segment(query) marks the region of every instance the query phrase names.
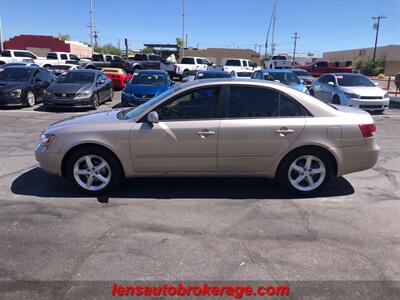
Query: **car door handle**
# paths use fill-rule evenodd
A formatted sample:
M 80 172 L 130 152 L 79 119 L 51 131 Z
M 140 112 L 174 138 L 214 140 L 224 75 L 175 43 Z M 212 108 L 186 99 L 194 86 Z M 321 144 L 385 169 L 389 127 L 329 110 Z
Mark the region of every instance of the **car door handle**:
M 206 138 L 211 135 L 215 135 L 215 131 L 211 131 L 207 129 L 202 129 L 204 130 L 200 130 L 200 131 L 196 133 L 202 138 Z
M 281 136 L 285 136 L 284 135 L 293 133 L 294 131 L 293 129 L 289 129 L 285 127 L 283 127 L 281 128 L 277 130 L 276 129 L 276 133 L 280 134 Z

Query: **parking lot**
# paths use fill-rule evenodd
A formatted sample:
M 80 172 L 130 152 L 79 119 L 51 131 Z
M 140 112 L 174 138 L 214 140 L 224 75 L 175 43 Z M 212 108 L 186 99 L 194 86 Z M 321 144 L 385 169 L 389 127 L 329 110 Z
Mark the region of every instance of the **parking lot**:
M 392 108 L 383 114 L 374 116 L 377 127 L 377 137 L 381 150 L 379 162 L 373 169 L 336 179 L 324 191 L 320 197 L 309 199 L 294 199 L 276 186 L 273 180 L 243 178 L 193 179 L 186 178 L 166 179 L 129 179 L 108 197 L 88 197 L 78 193 L 65 180 L 43 173 L 37 166 L 33 150 L 41 132 L 47 125 L 62 119 L 86 113 L 86 111 L 44 111 L 40 105 L 33 108 L 0 109 L 0 241 L 0 277 L 4 280 L 161 280 L 370 280 L 382 281 L 400 280 L 398 264 L 400 259 L 400 158 L 398 154 L 400 109 Z M 118 106 L 121 92 L 116 92 L 112 101 L 98 108 L 103 110 Z

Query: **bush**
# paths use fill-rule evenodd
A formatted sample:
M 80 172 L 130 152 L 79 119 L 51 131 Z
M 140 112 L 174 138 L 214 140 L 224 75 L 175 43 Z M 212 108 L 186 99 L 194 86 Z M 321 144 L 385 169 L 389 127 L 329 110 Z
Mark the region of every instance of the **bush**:
M 377 77 L 380 78 L 384 78 L 385 76 L 385 74 L 381 73 L 380 74 L 379 73 Z
M 377 58 L 376 57 L 375 62 L 372 57 L 364 57 L 359 59 L 354 63 L 354 68 L 358 69 L 362 74 L 369 76 L 375 76 L 381 73 L 383 73 L 384 67 L 383 68 L 384 62 L 382 58 Z

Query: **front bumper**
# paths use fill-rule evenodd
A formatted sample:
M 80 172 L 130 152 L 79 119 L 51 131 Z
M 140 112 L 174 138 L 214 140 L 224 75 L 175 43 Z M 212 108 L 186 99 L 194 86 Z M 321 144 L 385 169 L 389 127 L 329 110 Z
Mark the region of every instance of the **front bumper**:
M 138 98 L 132 95 L 129 96 L 123 93 L 122 92 L 121 99 L 121 103 L 125 105 L 134 106 L 138 106 L 145 103 L 151 99 L 152 98 Z
M 0 95 L 0 106 L 22 106 L 24 103 L 20 96 L 1 95 Z
M 85 98 L 81 98 L 77 99 L 73 98 L 69 99 L 62 99 L 56 98 L 46 95 L 44 97 L 43 105 L 47 106 L 48 107 L 55 107 L 60 108 L 65 107 L 84 108 L 88 108 L 93 106 L 93 103 L 92 96 Z
M 383 110 L 388 108 L 389 106 L 390 98 L 372 100 L 351 98 L 347 98 L 347 105 L 349 106 L 358 108 L 369 111 L 379 110 Z
M 42 146 L 39 143 L 35 148 L 35 155 L 36 161 L 40 163 L 39 164 L 40 168 L 46 172 L 50 173 L 55 175 L 62 176 L 61 168 L 62 160 L 62 155 L 58 153 L 48 152 L 47 153 L 47 148 Z

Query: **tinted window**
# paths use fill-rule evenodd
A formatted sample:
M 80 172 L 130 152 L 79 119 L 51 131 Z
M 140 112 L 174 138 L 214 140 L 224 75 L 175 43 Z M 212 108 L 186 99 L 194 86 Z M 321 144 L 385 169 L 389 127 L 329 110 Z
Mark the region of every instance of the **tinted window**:
M 92 57 L 92 60 L 95 61 L 103 61 L 103 55 L 98 54 L 94 54 Z
M 147 61 L 147 55 L 143 54 L 136 54 L 133 59 L 137 61 Z
M 148 73 L 140 72 L 142 73 L 134 73 L 130 81 L 131 84 L 151 85 L 164 85 L 167 83 L 167 79 L 165 75 L 164 74 L 160 74 Z
M 343 86 L 357 86 L 374 87 L 375 85 L 374 83 L 365 76 L 363 75 L 337 75 L 336 77 L 338 81 L 338 85 Z
M 302 106 L 294 100 L 282 94 L 280 95 L 279 110 L 279 116 L 282 117 L 289 117 L 304 116 L 304 110 Z
M 252 72 L 237 72 L 236 75 L 237 73 L 237 77 L 249 77 L 254 73 Z
M 307 71 L 303 70 L 293 70 L 294 73 L 298 76 L 311 76 Z
M 240 60 L 227 60 L 225 65 L 228 66 L 241 66 Z
M 184 57 L 183 59 L 182 57 L 182 62 L 180 63 L 185 64 L 195 64 L 194 58 Z
M 15 57 L 27 57 L 31 58 L 36 59 L 37 57 L 29 52 L 21 51 L 15 51 L 14 54 Z
M 112 56 L 107 55 L 106 57 L 106 61 L 112 61 L 113 60 Z
M 70 54 L 70 59 L 73 60 L 79 60 L 79 59 L 76 55 L 72 54 Z
M 288 57 L 279 55 L 278 56 L 274 56 L 273 55 L 272 60 L 287 60 L 287 58 Z
M 329 78 L 325 75 L 326 76 L 322 76 L 317 80 L 322 83 L 326 83 L 329 81 L 327 79 Z
M 152 61 L 161 61 L 161 57 L 156 55 L 149 55 L 149 60 Z
M 232 86 L 230 89 L 228 112 L 228 117 L 244 117 L 242 118 L 251 117 L 274 117 L 278 116 L 279 93 L 268 89 L 254 87 Z
M 95 73 L 93 72 L 69 72 L 65 75 L 60 77 L 59 76 L 56 82 L 59 83 L 75 83 L 80 84 L 93 83 L 95 78 Z
M 7 57 L 11 57 L 11 53 L 12 52 L 5 50 L 1 52 L 1 56 Z
M 243 66 L 245 67 L 249 66 L 247 64 L 247 61 L 243 61 Z
M 47 59 L 57 59 L 57 54 L 55 53 L 48 53 L 47 55 Z
M 289 85 L 296 85 L 301 83 L 299 79 L 294 73 L 290 72 L 268 72 L 270 73 L 265 73 L 264 78 L 266 80 L 274 81 L 276 80 L 280 82 L 281 83 Z
M 28 69 L 17 67 L 7 67 L 9 68 L 0 69 L 0 81 L 10 81 L 25 82 L 29 80 L 31 76 L 32 72 L 36 69 Z
M 62 60 L 67 60 L 68 58 L 66 54 L 61 54 L 61 56 L 60 56 Z
M 206 89 L 201 89 L 179 96 L 167 104 L 157 109 L 161 121 L 162 120 L 172 120 L 195 119 L 201 119 L 214 118 L 216 117 L 217 105 L 219 97 L 220 92 L 220 88 L 210 88 Z

